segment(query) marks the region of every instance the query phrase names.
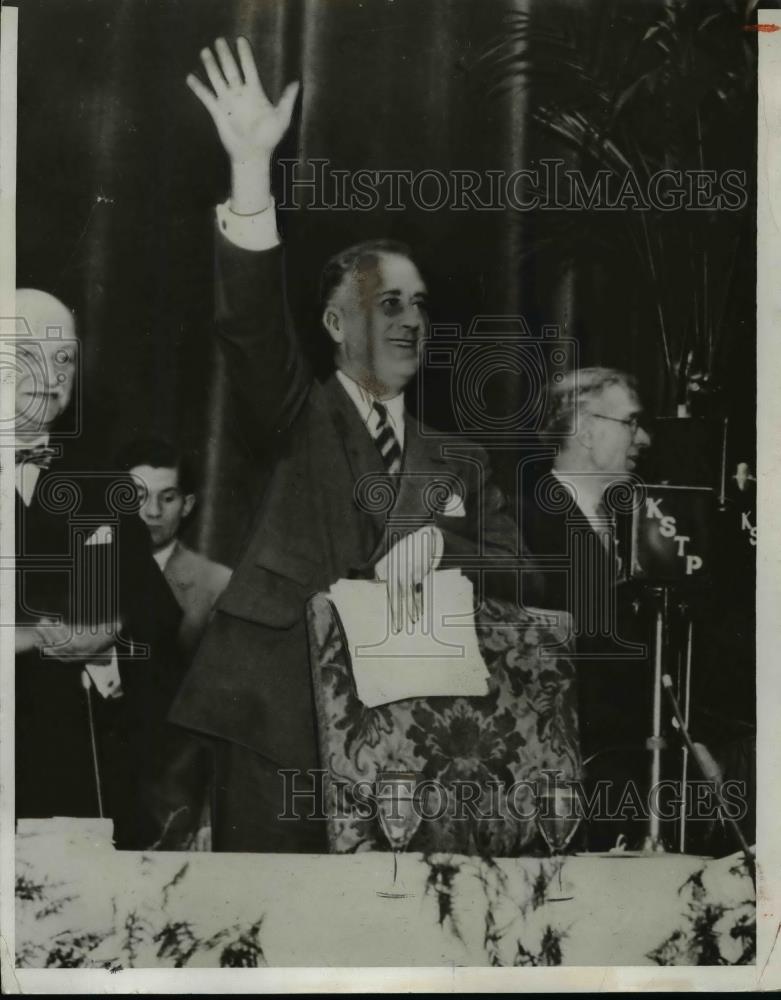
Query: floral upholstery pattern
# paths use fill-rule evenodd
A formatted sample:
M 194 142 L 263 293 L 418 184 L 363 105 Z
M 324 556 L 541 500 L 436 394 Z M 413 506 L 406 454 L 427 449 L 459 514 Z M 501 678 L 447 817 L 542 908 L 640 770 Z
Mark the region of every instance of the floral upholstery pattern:
M 366 805 L 366 789 L 382 769 L 415 771 L 446 789 L 450 807 L 443 811 L 435 801 L 408 846 L 411 851 L 442 851 L 510 857 L 522 854 L 537 837 L 533 814 L 533 784 L 543 770 L 560 771 L 563 780 L 580 777 L 580 767 L 574 666 L 568 656 L 567 627 L 558 614 L 532 609 L 521 610 L 503 602 L 487 601 L 475 614 L 479 646 L 489 672 L 489 690 L 486 696 L 411 698 L 369 709 L 358 699 L 347 652 L 334 608 L 326 596 L 318 593 L 308 604 L 308 629 L 322 767 L 327 770 L 325 786 L 329 849 L 335 853 L 389 849 L 375 817 L 361 815 L 361 804 Z M 464 782 L 480 786 L 473 809 L 456 810 L 452 803 L 465 800 Z

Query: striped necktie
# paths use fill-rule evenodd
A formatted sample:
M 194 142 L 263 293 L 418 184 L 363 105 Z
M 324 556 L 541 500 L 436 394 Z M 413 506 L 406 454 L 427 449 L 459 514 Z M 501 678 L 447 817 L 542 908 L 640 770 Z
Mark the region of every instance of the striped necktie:
M 368 425 L 376 446 L 378 449 L 389 474 L 394 475 L 400 471 L 402 462 L 402 452 L 397 438 L 389 422 L 387 408 L 381 403 L 375 401 L 372 405 L 372 422 Z

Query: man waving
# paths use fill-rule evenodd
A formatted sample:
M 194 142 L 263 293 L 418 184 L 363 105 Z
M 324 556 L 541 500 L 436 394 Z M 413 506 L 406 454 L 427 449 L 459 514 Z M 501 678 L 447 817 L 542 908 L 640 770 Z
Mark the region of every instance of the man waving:
M 274 471 L 244 556 L 222 598 L 173 712 L 174 721 L 219 738 L 214 844 L 219 850 L 324 851 L 325 823 L 277 819 L 284 808 L 281 769 L 319 766 L 305 622 L 306 600 L 345 576 L 373 578 L 387 582 L 391 627 L 398 629 L 422 614 L 423 579 L 439 565 L 501 557 L 505 568 L 517 553 L 517 527 L 505 513 L 504 496 L 491 482 L 486 453 L 463 440 L 443 442 L 406 413 L 402 391 L 416 373 L 427 328 L 426 287 L 407 247 L 382 238 L 352 246 L 333 257 L 324 267 L 321 283 L 322 325 L 333 343 L 334 371 L 324 382 L 315 381 L 291 324 L 284 294 L 284 270 L 269 182 L 272 153 L 289 125 L 299 85 L 289 84 L 276 107 L 264 95 L 248 41 L 238 39 L 238 64 L 224 39 L 200 54 L 210 87 L 191 75 L 187 83 L 209 111 L 231 163 L 230 200 L 217 208 L 218 328 L 233 390 L 242 408 L 243 427 L 262 460 L 274 462 Z M 370 500 L 367 483 L 388 499 L 382 510 Z

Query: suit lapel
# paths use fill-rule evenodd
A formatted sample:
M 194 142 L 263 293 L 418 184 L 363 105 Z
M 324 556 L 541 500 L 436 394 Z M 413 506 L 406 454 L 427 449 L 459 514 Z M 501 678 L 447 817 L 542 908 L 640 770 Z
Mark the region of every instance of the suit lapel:
M 382 528 L 388 515 L 406 517 L 426 515 L 432 513 L 423 501 L 426 495 L 425 486 L 443 478 L 448 469 L 448 464 L 440 455 L 438 438 L 427 439 L 420 435 L 416 420 L 405 413 L 405 441 L 401 474 L 393 479 L 397 498 L 390 508 L 383 504 L 376 504 L 380 509 L 375 512 L 371 504 L 361 505 L 372 510 L 371 515 Z M 345 454 L 355 483 L 368 476 L 379 476 L 384 481 L 390 482 L 383 460 L 355 405 L 344 390 L 336 377 L 332 376 L 324 386 L 330 403 L 331 416 L 343 445 Z
M 437 493 L 426 487 L 448 482 L 449 464 L 440 456 L 440 437 L 427 438 L 421 435 L 416 420 L 405 414 L 405 442 L 402 470 L 399 476 L 389 477 L 377 448 L 357 409 L 334 374 L 323 385 L 328 412 L 348 465 L 355 489 L 353 504 L 371 525 L 374 551 L 369 561 L 373 562 L 385 552 L 388 521 L 414 528 L 431 520 L 431 502 Z M 321 456 L 323 482 L 328 483 L 335 475 L 332 455 Z M 384 490 L 385 485 L 394 487 L 395 498 Z
M 616 544 L 616 536 L 610 537 L 607 542 L 602 534 L 596 531 L 589 518 L 575 502 L 566 518 L 565 524 L 569 530 L 575 529 L 580 535 L 582 544 L 590 545 L 602 564 L 601 572 L 603 577 L 611 578 L 611 574 L 618 571 L 617 559 L 620 558 Z M 589 542 L 584 541 L 589 538 Z
M 422 436 L 415 419 L 405 414 L 405 446 L 397 499 L 390 516 L 394 519 L 430 519 L 433 512 L 431 504 L 437 491 L 431 489 L 438 482 L 444 484 L 447 490 L 449 465 L 441 456 L 438 437 L 429 439 Z
M 324 389 L 331 417 L 342 444 L 355 481 L 368 472 L 384 473 L 385 469 L 382 459 L 368 429 L 362 421 L 355 405 L 339 382 L 335 375 L 331 375 L 324 385 Z
M 352 504 L 368 520 L 375 535 L 383 530 L 388 508 L 387 504 L 373 502 L 377 497 L 377 491 L 372 489 L 372 484 L 376 485 L 379 478 L 387 478 L 387 474 L 380 454 L 356 407 L 333 374 L 323 386 L 329 415 L 349 470 L 354 489 Z M 318 455 L 319 462 L 324 463 L 322 470 L 322 480 L 326 485 L 333 480 L 335 474 L 333 454 Z

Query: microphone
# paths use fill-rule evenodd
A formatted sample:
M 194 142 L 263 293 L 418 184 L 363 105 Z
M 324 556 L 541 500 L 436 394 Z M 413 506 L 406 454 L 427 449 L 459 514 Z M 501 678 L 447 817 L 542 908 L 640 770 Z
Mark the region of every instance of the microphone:
M 679 728 L 689 751 L 697 763 L 704 777 L 713 782 L 715 793 L 721 807 L 722 815 L 732 830 L 744 855 L 750 876 L 756 888 L 756 868 L 754 855 L 743 834 L 736 820 L 730 815 L 721 790 L 722 778 L 718 766 L 709 751 L 702 745 L 693 742 L 686 726 L 683 715 L 673 689 L 673 681 L 669 674 L 663 674 L 662 684 L 668 696 Z

